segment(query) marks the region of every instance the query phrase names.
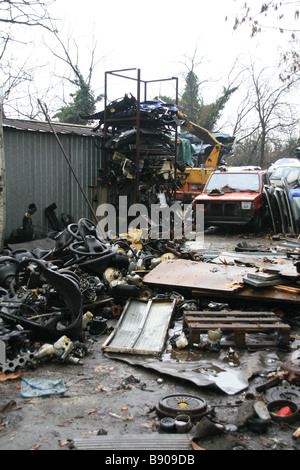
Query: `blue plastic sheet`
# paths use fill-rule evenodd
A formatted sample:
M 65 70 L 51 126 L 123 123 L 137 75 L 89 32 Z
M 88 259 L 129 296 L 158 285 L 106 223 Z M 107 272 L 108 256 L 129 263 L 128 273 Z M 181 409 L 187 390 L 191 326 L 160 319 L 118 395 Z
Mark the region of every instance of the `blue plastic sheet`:
M 55 381 L 51 380 L 43 379 L 32 379 L 28 380 L 23 377 L 21 383 L 21 393 L 22 397 L 27 398 L 47 396 L 54 395 L 59 395 L 65 393 L 66 389 L 63 380 L 61 379 Z

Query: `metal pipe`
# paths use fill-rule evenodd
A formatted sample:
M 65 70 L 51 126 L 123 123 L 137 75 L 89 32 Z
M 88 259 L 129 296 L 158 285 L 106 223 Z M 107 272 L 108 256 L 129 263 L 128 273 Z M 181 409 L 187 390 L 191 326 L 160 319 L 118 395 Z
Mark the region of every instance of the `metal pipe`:
M 178 147 L 177 143 L 178 137 L 178 127 L 176 124 L 175 133 L 175 171 L 174 175 L 175 181 L 176 183 L 177 177 L 177 172 L 178 154 Z M 174 80 L 175 78 L 176 90 L 176 104 L 178 108 L 178 79 L 177 77 L 173 77 Z M 174 192 L 174 199 L 176 199 L 176 185 L 175 183 Z
M 138 203 L 140 194 L 139 188 L 140 180 L 140 127 L 141 129 L 140 120 L 140 91 L 141 77 L 141 73 L 140 69 L 137 69 L 137 106 L 136 127 L 136 179 L 135 198 L 135 202 Z

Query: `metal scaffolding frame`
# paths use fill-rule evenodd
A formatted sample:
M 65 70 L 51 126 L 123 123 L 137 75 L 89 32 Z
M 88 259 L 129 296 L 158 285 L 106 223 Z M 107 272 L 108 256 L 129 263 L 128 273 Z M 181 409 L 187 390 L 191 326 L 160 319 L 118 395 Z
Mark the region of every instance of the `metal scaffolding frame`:
M 164 79 L 146 80 L 141 79 L 141 70 L 137 68 L 127 68 L 129 69 L 124 69 L 109 71 L 105 71 L 105 90 L 104 125 L 104 139 L 106 136 L 106 131 L 108 122 L 113 122 L 114 119 L 107 119 L 107 102 L 108 80 L 109 75 L 135 81 L 137 84 L 137 99 L 136 131 L 136 165 L 139 169 L 140 157 L 140 137 L 141 119 L 140 114 L 141 92 L 141 85 L 144 84 L 144 101 L 147 101 L 147 85 L 151 83 L 160 82 L 171 81 L 175 81 L 176 97 L 176 105 L 178 105 L 178 77 L 173 77 Z M 139 202 L 139 172 L 137 172 L 135 191 L 135 202 Z M 130 71 L 136 71 L 136 77 L 132 77 L 122 74 Z M 175 144 L 175 179 L 176 177 L 177 149 L 177 145 Z M 176 125 L 175 134 L 175 143 L 177 142 L 177 127 Z M 105 165 L 106 163 L 106 155 L 105 157 Z

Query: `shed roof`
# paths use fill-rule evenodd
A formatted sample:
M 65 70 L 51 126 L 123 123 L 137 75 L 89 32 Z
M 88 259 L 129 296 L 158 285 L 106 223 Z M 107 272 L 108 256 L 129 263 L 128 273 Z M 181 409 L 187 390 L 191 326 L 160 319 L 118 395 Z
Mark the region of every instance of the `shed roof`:
M 3 118 L 3 127 L 36 132 L 53 132 L 48 122 L 29 120 L 23 120 L 7 118 Z M 102 131 L 95 132 L 93 126 L 87 126 L 72 124 L 52 122 L 51 123 L 56 132 L 60 134 L 74 134 L 86 136 L 99 136 L 104 135 Z

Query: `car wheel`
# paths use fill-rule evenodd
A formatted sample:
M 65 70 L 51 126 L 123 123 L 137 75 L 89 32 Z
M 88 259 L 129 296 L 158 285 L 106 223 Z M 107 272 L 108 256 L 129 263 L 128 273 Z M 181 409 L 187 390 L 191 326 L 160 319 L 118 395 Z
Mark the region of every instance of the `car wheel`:
M 259 213 L 255 214 L 255 215 L 251 225 L 253 227 L 251 227 L 254 232 L 261 232 L 263 227 L 263 221 L 262 214 L 260 213 Z

